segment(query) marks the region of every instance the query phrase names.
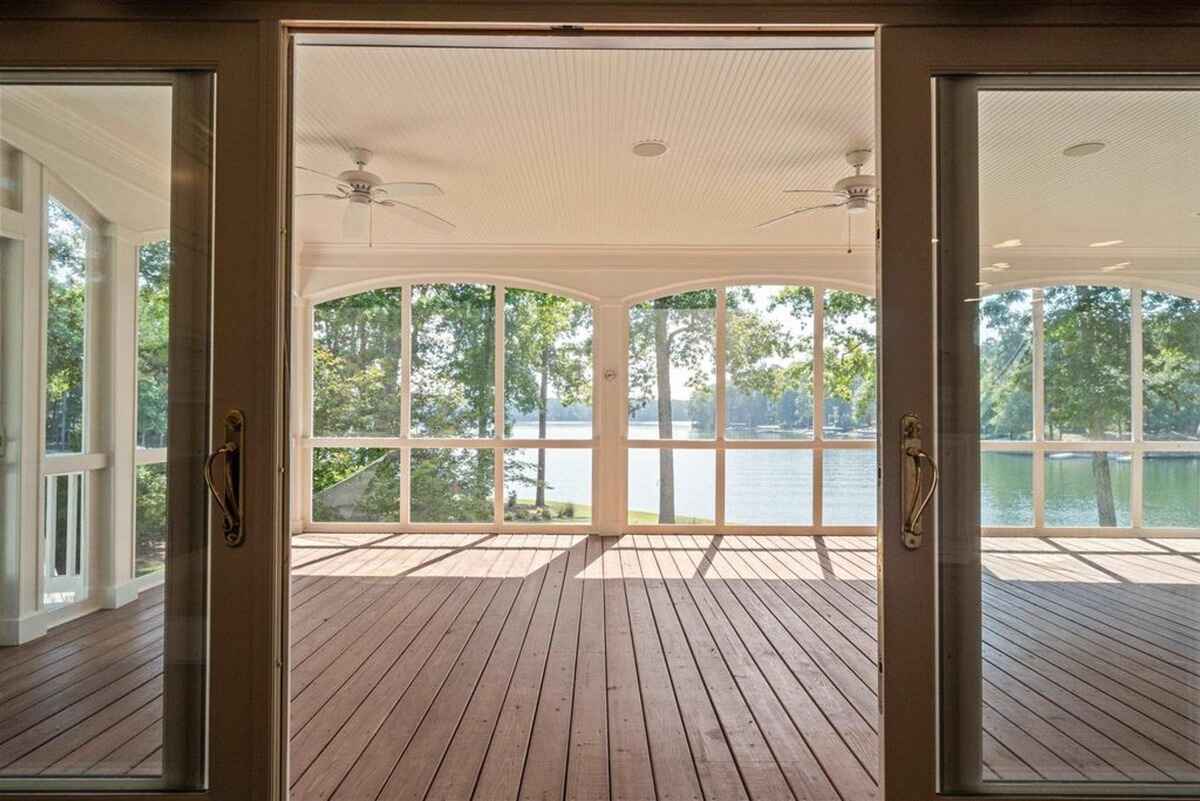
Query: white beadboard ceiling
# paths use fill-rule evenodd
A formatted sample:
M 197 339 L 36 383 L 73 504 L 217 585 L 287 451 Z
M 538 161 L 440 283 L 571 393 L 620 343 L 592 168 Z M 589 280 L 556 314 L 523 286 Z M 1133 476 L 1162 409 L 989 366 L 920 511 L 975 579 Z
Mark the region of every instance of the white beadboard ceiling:
M 792 187 L 828 188 L 851 171 L 842 157 L 850 149 L 874 146 L 873 51 L 865 49 L 779 50 L 678 50 L 300 46 L 296 53 L 295 163 L 334 174 L 351 166 L 346 149 L 365 146 L 377 154 L 368 168 L 388 180 L 436 181 L 446 196 L 413 201 L 458 224 L 453 234 L 431 233 L 383 210 L 375 211 L 375 241 L 386 243 L 453 243 L 463 245 L 807 245 L 845 251 L 847 215 L 841 210 L 822 211 L 759 231 L 753 225 L 797 206 L 830 201 L 821 195 L 787 196 L 782 190 Z M 341 202 L 302 198 L 295 201 L 296 233 L 304 243 L 341 242 Z M 634 156 L 631 146 L 643 139 L 662 139 L 670 149 L 657 159 Z M 872 243 L 872 222 L 864 216 L 854 219 L 854 239 L 861 248 Z M 330 182 L 297 171 L 297 192 L 323 191 Z

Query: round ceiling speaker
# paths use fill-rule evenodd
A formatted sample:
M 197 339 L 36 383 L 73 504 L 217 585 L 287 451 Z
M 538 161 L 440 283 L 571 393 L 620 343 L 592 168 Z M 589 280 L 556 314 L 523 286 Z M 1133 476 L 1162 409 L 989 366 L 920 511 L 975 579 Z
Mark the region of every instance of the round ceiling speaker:
M 663 142 L 659 140 L 643 140 L 634 144 L 632 151 L 634 154 L 642 157 L 659 157 L 667 151 L 667 145 Z

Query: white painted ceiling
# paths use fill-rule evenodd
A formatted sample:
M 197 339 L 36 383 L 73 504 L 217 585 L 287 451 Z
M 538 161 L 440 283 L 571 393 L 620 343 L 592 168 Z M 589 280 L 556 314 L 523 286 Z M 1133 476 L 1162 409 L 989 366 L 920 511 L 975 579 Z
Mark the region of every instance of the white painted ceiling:
M 986 269 L 984 281 L 1018 283 L 1096 272 L 1113 265 L 1129 264 L 1103 273 L 1116 279 L 1135 277 L 1167 283 L 1200 284 L 1200 91 L 1060 90 L 991 90 L 979 94 L 980 216 L 983 266 L 1011 264 L 1009 270 Z M 1075 159 L 1062 155 L 1065 148 L 1082 142 L 1103 142 L 1103 151 Z M 993 245 L 1012 239 L 1022 240 L 1019 247 L 997 248 Z M 1116 240 L 1121 243 L 1097 248 L 1091 244 Z
M 169 227 L 169 206 L 172 114 L 171 87 L 162 85 L 7 85 L 0 88 L 0 137 L 49 167 L 52 172 L 82 195 L 101 215 L 133 232 L 163 231 Z
M 826 195 L 785 196 L 790 187 L 827 188 L 851 172 L 843 157 L 847 150 L 874 146 L 873 52 L 865 49 L 781 50 L 663 50 L 314 46 L 297 47 L 295 101 L 295 163 L 333 174 L 349 168 L 348 147 L 367 147 L 377 154 L 368 168 L 388 180 L 434 181 L 444 188 L 446 196 L 413 201 L 458 224 L 453 234 L 432 233 L 381 209 L 375 213 L 375 242 L 570 245 L 818 245 L 845 251 L 847 216 L 842 210 L 820 211 L 759 231 L 755 224 L 799 206 L 830 202 Z M 341 242 L 341 202 L 302 198 L 295 203 L 296 233 L 304 243 Z M 631 146 L 645 138 L 665 141 L 669 150 L 657 159 L 634 156 Z M 327 180 L 297 172 L 297 192 L 329 191 Z M 864 215 L 855 219 L 854 239 L 861 247 L 872 242 L 872 225 Z

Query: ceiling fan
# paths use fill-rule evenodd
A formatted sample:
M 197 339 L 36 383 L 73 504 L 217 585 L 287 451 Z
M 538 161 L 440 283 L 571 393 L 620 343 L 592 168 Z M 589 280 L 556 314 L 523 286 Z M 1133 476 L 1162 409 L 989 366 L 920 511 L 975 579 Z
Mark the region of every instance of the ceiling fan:
M 335 182 L 335 192 L 297 193 L 296 198 L 311 197 L 348 201 L 342 219 L 343 238 L 359 240 L 366 238 L 370 243 L 373 233 L 373 210 L 376 206 L 391 209 L 413 222 L 438 232 L 448 232 L 455 229 L 455 225 L 449 221 L 414 205 L 397 200 L 392 196 L 442 195 L 442 190 L 437 184 L 428 182 L 386 182 L 379 176 L 365 169 L 372 156 L 370 149 L 350 148 L 349 155 L 356 167 L 334 175 L 298 165 L 296 169 L 323 177 Z
M 862 169 L 871 155 L 871 149 L 856 149 L 845 154 L 846 161 L 855 170 L 854 174 L 836 182 L 831 190 L 806 188 L 783 190 L 789 193 L 812 193 L 834 195 L 840 199 L 836 202 L 800 208 L 768 220 L 754 227 L 758 228 L 767 227 L 801 214 L 823 209 L 845 208 L 849 216 L 863 214 L 877 199 L 871 195 L 878 189 L 875 176 L 862 173 Z M 848 237 L 850 219 L 848 215 Z

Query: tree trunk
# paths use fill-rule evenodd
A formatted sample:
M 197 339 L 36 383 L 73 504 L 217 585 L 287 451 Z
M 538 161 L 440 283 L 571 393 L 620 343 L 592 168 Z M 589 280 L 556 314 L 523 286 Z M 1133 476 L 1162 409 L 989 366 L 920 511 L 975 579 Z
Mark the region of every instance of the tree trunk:
M 1096 497 L 1099 525 L 1103 527 L 1113 527 L 1117 525 L 1112 475 L 1107 452 L 1093 452 L 1092 457 L 1092 471 L 1096 492 Z M 1102 421 L 1093 417 L 1089 426 L 1088 436 L 1090 440 L 1096 441 L 1102 439 L 1104 434 Z
M 660 439 L 669 439 L 673 438 L 671 388 L 670 379 L 670 346 L 667 322 L 669 312 L 668 308 L 655 304 L 655 336 L 658 426 Z M 660 467 L 660 491 L 658 523 L 675 523 L 673 451 L 665 448 L 659 451 Z
M 550 369 L 551 356 L 549 347 L 544 347 L 541 354 L 541 371 L 539 393 L 538 424 L 539 439 L 545 440 L 547 436 L 548 376 Z M 545 507 L 546 463 L 546 452 L 545 448 L 539 448 L 537 462 L 537 477 L 535 507 L 540 509 Z

